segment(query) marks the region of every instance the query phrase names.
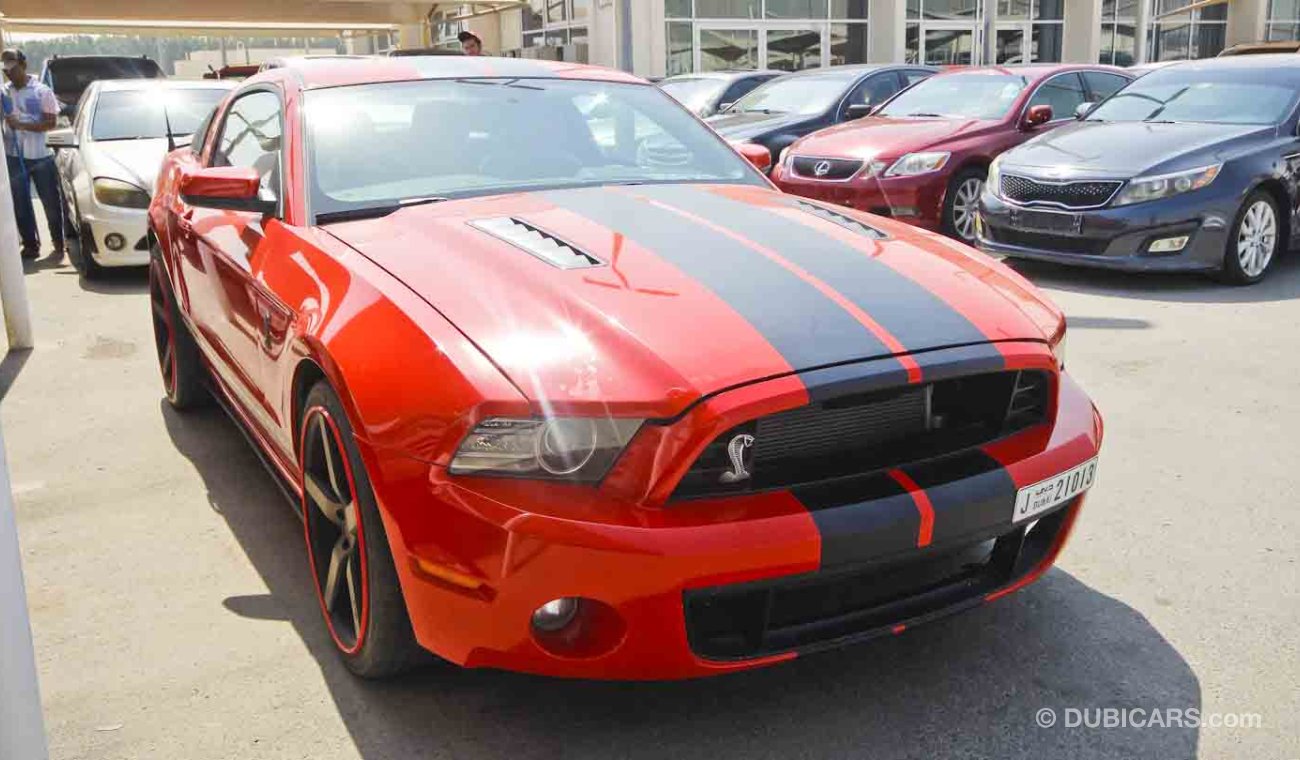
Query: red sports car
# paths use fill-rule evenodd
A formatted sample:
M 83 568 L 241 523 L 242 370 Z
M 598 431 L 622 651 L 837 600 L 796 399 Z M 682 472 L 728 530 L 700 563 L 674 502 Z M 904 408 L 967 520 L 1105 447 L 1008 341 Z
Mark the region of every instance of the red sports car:
M 1055 560 L 1094 478 L 1102 423 L 1090 400 L 1062 370 L 1065 320 L 1029 283 L 979 252 L 912 227 L 779 194 L 748 161 L 657 88 L 621 72 L 536 61 L 446 57 L 296 62 L 248 79 L 165 165 L 150 212 L 154 249 L 149 281 L 166 398 L 180 410 L 214 395 L 241 425 L 302 510 L 305 543 L 326 625 L 348 667 L 364 677 L 389 674 L 434 653 L 457 664 L 596 678 L 681 678 L 754 667 L 904 628 L 1003 595 L 1032 581 Z
M 786 192 L 893 217 L 973 243 L 975 214 L 989 164 L 998 154 L 1052 128 L 1073 121 L 1080 106 L 1101 100 L 1130 82 L 1132 76 L 1121 69 L 1105 66 L 1041 64 L 952 70 L 924 80 L 894 97 L 869 117 L 813 133 L 786 148 L 771 177 Z

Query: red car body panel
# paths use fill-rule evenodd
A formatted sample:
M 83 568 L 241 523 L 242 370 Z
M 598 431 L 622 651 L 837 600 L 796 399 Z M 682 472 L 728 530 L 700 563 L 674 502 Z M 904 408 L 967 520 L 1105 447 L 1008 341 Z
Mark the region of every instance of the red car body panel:
M 303 88 L 417 77 L 401 58 L 271 70 L 244 84 L 280 93 L 284 109 L 284 195 L 280 217 L 190 206 L 178 194 L 179 175 L 205 165 L 212 147 L 169 155 L 149 214 L 163 268 L 212 374 L 214 387 L 285 485 L 300 492 L 298 404 L 312 381 L 326 378 L 342 400 L 377 500 L 416 637 L 424 647 L 455 663 L 565 676 L 653 679 L 700 676 L 763 665 L 797 656 L 794 649 L 731 661 L 699 656 L 689 641 L 682 596 L 701 589 L 792 577 L 953 546 L 978 533 L 1007 530 L 1015 490 L 1092 459 L 1102 443 L 1101 417 L 1053 356 L 1064 319 L 1027 281 L 978 252 L 923 230 L 851 212 L 840 221 L 875 226 L 889 236 L 878 240 L 801 207 L 795 199 L 757 186 L 634 187 L 531 193 L 459 200 L 401 210 L 382 219 L 311 226 L 307 217 L 299 102 Z M 897 493 L 887 501 L 813 503 L 799 488 L 673 502 L 674 489 L 711 440 L 738 424 L 798 407 L 839 388 L 923 383 L 974 369 L 1037 370 L 1050 378 L 1051 400 L 1043 423 L 969 451 L 978 468 L 950 478 L 904 464 L 892 473 Z M 453 475 L 446 466 L 473 425 L 491 416 L 526 417 L 555 412 L 648 418 L 599 485 Z M 466 223 L 499 215 L 527 220 L 592 253 L 608 266 L 560 271 Z M 549 639 L 529 627 L 532 610 L 561 595 L 591 599 L 579 635 Z M 1084 499 L 1062 506 L 1052 545 L 1021 585 L 1051 565 Z M 529 62 L 550 75 L 637 81 L 617 72 Z M 865 547 L 856 520 L 869 513 L 888 520 L 888 535 Z M 981 513 L 967 508 L 967 485 L 998 492 Z M 892 633 L 985 597 L 894 622 Z M 780 282 L 789 293 L 764 292 L 766 282 Z M 694 241 L 676 250 L 664 241 Z
M 860 159 L 865 162 L 882 161 L 887 166 L 908 153 L 924 151 L 948 151 L 952 155 L 942 169 L 921 175 L 888 177 L 863 173 L 846 181 L 824 180 L 797 175 L 786 162 L 774 168 L 770 178 L 784 191 L 874 213 L 896 216 L 907 223 L 935 231 L 942 231 L 942 215 L 949 182 L 966 167 L 986 167 L 999 154 L 1053 128 L 1072 122 L 1075 114 L 1054 114 L 1052 122 L 1032 127 L 1021 126 L 1025 108 L 1041 83 L 1056 75 L 1072 71 L 1101 71 L 1127 76 L 1122 69 L 1105 66 L 1073 65 L 1033 65 L 1009 68 L 988 66 L 987 71 L 1022 74 L 1029 82 L 1002 119 L 867 117 L 828 128 L 799 139 L 787 151 L 788 156 Z M 942 72 L 935 78 L 981 71 L 968 68 Z

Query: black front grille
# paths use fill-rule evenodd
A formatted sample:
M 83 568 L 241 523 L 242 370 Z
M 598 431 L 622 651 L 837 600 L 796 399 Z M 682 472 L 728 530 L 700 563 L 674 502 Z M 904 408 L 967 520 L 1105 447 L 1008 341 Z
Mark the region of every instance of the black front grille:
M 795 156 L 792 161 L 794 170 L 797 175 L 808 178 L 830 180 L 844 180 L 854 175 L 861 168 L 863 161 L 856 159 L 839 159 Z M 822 172 L 817 171 L 821 168 Z
M 1075 235 L 1056 235 L 1048 233 L 1032 232 L 996 226 L 989 224 L 986 228 L 988 237 L 994 242 L 1026 248 L 1039 249 L 1056 252 L 1090 255 L 1099 255 L 1104 253 L 1109 243 L 1107 240 L 1088 238 Z
M 1050 395 L 1050 377 L 1039 371 L 1010 371 L 967 376 L 927 384 L 840 397 L 764 417 L 726 431 L 708 445 L 676 488 L 674 499 L 696 498 L 786 487 L 874 471 L 947 454 L 983 444 L 1046 419 Z M 742 436 L 753 436 L 749 447 L 741 447 L 742 462 L 748 476 L 737 480 L 731 443 Z
M 1002 175 L 1001 180 L 1001 192 L 1004 197 L 1014 202 L 1028 204 L 1048 204 L 1077 209 L 1089 208 L 1101 206 L 1108 202 L 1121 185 L 1122 181 L 1081 181 L 1058 183 L 1041 182 L 1025 177 L 1014 175 Z
M 1020 525 L 998 535 L 970 538 L 958 548 L 946 548 L 922 557 L 834 572 L 818 572 L 759 582 L 692 590 L 683 595 L 689 644 L 698 656 L 713 660 L 739 660 L 794 650 L 809 651 L 843 644 L 890 632 L 895 624 L 928 619 L 975 604 L 987 594 L 1029 573 L 1050 552 L 1070 509 L 1066 505 L 1028 526 Z

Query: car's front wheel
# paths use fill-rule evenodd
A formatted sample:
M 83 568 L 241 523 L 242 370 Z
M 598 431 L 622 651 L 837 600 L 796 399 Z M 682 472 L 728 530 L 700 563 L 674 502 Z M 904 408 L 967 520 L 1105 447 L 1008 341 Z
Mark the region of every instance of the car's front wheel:
M 1278 253 L 1282 238 L 1279 223 L 1278 207 L 1272 196 L 1261 190 L 1255 190 L 1247 198 L 1239 210 L 1227 242 L 1224 259 L 1223 276 L 1231 284 L 1246 285 L 1256 283 L 1264 278 Z
M 93 254 L 95 243 L 91 227 L 81 217 L 74 203 L 70 203 L 65 221 L 65 227 L 70 234 L 65 233 L 65 240 L 70 241 L 75 241 L 77 245 L 76 255 L 71 256 L 74 265 L 83 277 L 90 279 L 100 278 L 104 272 L 104 267 L 95 261 Z
M 167 399 L 173 408 L 183 411 L 200 405 L 207 400 L 207 392 L 203 382 L 203 367 L 198 347 L 182 319 L 161 261 L 155 255 L 149 267 L 149 289 L 156 350 Z
M 337 394 L 322 380 L 309 391 L 301 414 L 299 450 L 305 538 L 312 575 L 326 626 L 346 666 L 357 675 L 371 679 L 392 675 L 423 662 L 430 657 L 416 643 L 378 507 L 349 422 Z
M 977 167 L 961 170 L 950 182 L 944 199 L 943 220 L 944 233 L 970 244 L 975 244 L 975 217 L 986 177 L 986 171 Z

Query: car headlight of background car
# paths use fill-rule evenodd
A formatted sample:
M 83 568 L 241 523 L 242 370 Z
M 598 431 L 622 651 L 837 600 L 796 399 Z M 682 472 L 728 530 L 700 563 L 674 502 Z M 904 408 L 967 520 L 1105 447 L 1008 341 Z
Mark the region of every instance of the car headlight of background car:
M 128 208 L 147 209 L 150 204 L 150 197 L 148 191 L 128 182 L 110 178 L 101 177 L 94 179 L 93 184 L 94 197 L 97 202 L 105 205 Z
M 987 173 L 984 187 L 985 191 L 996 197 L 1000 197 L 1000 180 L 1002 156 L 998 155 L 990 164 Z
M 1112 204 L 1117 206 L 1160 199 L 1205 187 L 1215 179 L 1222 168 L 1222 163 L 1175 173 L 1145 177 L 1139 177 L 1129 180 Z
M 947 162 L 950 156 L 949 152 L 917 152 L 907 154 L 898 159 L 885 173 L 885 177 L 902 176 L 912 176 L 936 171 L 942 168 Z
M 477 425 L 461 443 L 450 465 L 450 472 L 455 475 L 476 474 L 594 482 L 602 478 L 643 422 L 638 419 L 555 417 L 546 419 L 489 418 Z

